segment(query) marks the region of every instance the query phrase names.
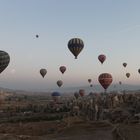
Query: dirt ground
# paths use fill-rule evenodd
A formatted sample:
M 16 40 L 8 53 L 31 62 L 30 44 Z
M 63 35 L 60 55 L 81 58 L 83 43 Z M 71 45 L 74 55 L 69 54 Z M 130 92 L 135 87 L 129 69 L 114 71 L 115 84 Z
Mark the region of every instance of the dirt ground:
M 57 121 L 53 122 L 37 122 L 10 124 L 0 124 L 0 140 L 89 140 L 93 139 L 98 140 L 121 140 L 119 139 L 114 139 L 112 133 L 114 126 L 113 126 L 106 122 L 88 122 L 81 120 L 77 118 L 70 118 L 68 121 L 67 119 L 62 122 Z M 140 124 L 134 124 L 132 125 L 119 125 L 119 131 L 121 134 L 125 139 L 123 140 L 139 140 L 140 138 Z

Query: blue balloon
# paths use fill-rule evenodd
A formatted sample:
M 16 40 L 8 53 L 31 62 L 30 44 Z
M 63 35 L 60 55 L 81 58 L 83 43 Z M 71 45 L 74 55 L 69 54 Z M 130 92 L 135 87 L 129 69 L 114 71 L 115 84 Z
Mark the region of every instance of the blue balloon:
M 60 96 L 60 93 L 58 92 L 54 92 L 53 91 L 52 96 Z

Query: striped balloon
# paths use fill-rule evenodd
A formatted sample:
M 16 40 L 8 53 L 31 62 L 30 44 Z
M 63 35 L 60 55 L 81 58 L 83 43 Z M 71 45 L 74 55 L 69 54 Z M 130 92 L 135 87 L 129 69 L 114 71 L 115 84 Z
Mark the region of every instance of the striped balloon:
M 99 75 L 98 80 L 99 82 L 105 90 L 109 87 L 113 80 L 112 76 L 110 75 L 112 74 L 106 73 L 101 73 L 103 74 Z
M 68 45 L 68 47 L 71 52 L 75 57 L 76 60 L 77 58 L 77 57 L 84 47 L 84 42 L 79 38 L 71 38 L 73 39 L 69 40 Z
M 10 61 L 10 57 L 8 53 L 4 51 L 1 51 L 0 49 L 0 73 L 5 70 L 5 69 L 8 65 Z

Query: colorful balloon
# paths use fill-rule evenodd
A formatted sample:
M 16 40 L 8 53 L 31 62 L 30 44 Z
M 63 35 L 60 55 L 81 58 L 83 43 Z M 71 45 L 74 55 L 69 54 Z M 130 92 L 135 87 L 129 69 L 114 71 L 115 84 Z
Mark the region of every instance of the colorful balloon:
M 45 69 L 40 69 L 40 73 L 43 78 L 44 78 L 47 72 L 47 70 Z
M 85 94 L 85 90 L 84 89 L 80 89 L 79 92 L 79 93 L 82 98 Z
M 127 63 L 123 63 L 123 66 L 126 67 L 127 65 Z
M 0 49 L 0 73 L 4 71 L 9 64 L 10 60 L 10 57 L 8 53 L 4 51 L 1 51 Z
M 83 49 L 84 47 L 84 42 L 79 38 L 71 38 L 73 39 L 69 40 L 68 45 L 68 47 L 71 52 L 75 57 L 76 60 L 78 56 Z
M 126 77 L 129 78 L 130 77 L 130 73 L 126 73 Z
M 103 87 L 106 91 L 108 87 L 109 87 L 113 80 L 112 75 L 108 73 L 103 73 L 99 75 L 98 80 L 102 87 Z
M 59 80 L 57 82 L 58 87 L 61 87 L 63 85 L 63 81 Z
M 102 54 L 98 56 L 98 60 L 103 64 L 106 59 L 106 56 Z
M 60 70 L 63 75 L 66 70 L 66 67 L 64 66 L 62 66 L 58 69 Z

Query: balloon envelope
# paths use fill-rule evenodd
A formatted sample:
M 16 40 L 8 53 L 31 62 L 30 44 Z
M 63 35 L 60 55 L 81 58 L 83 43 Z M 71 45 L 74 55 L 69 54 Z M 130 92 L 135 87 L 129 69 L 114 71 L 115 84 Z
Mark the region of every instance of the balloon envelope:
M 81 51 L 83 50 L 84 46 L 84 42 L 79 38 L 71 38 L 73 39 L 69 40 L 68 44 L 68 48 L 75 57 L 76 60 L 78 56 Z
M 138 73 L 140 73 L 140 69 L 138 69 Z
M 79 92 L 79 93 L 82 98 L 85 94 L 85 90 L 84 89 L 80 89 Z
M 90 79 L 88 79 L 88 82 L 91 83 L 93 81 Z
M 75 92 L 74 95 L 77 100 L 79 97 L 79 93 Z
M 63 75 L 66 70 L 66 67 L 64 66 L 62 66 L 58 69 L 60 70 Z
M 109 87 L 113 80 L 112 76 L 110 75 L 112 74 L 107 73 L 103 73 L 99 75 L 98 80 L 99 82 L 105 90 Z
M 123 63 L 123 66 L 126 67 L 127 65 L 127 63 Z
M 8 53 L 4 51 L 1 51 L 0 49 L 0 73 L 3 72 L 8 65 L 10 61 L 10 57 Z
M 119 82 L 120 86 L 122 83 L 120 80 Z
M 37 38 L 40 36 L 37 34 L 36 37 Z
M 54 92 L 51 94 L 54 101 L 58 101 L 60 97 L 60 93 L 58 92 Z
M 63 84 L 63 81 L 59 80 L 58 79 L 57 84 L 60 88 Z
M 44 78 L 47 72 L 47 70 L 45 69 L 40 69 L 40 73 L 43 78 Z
M 106 59 L 106 56 L 102 54 L 98 56 L 98 60 L 103 64 Z
M 126 73 L 126 77 L 129 78 L 130 77 L 130 73 Z

